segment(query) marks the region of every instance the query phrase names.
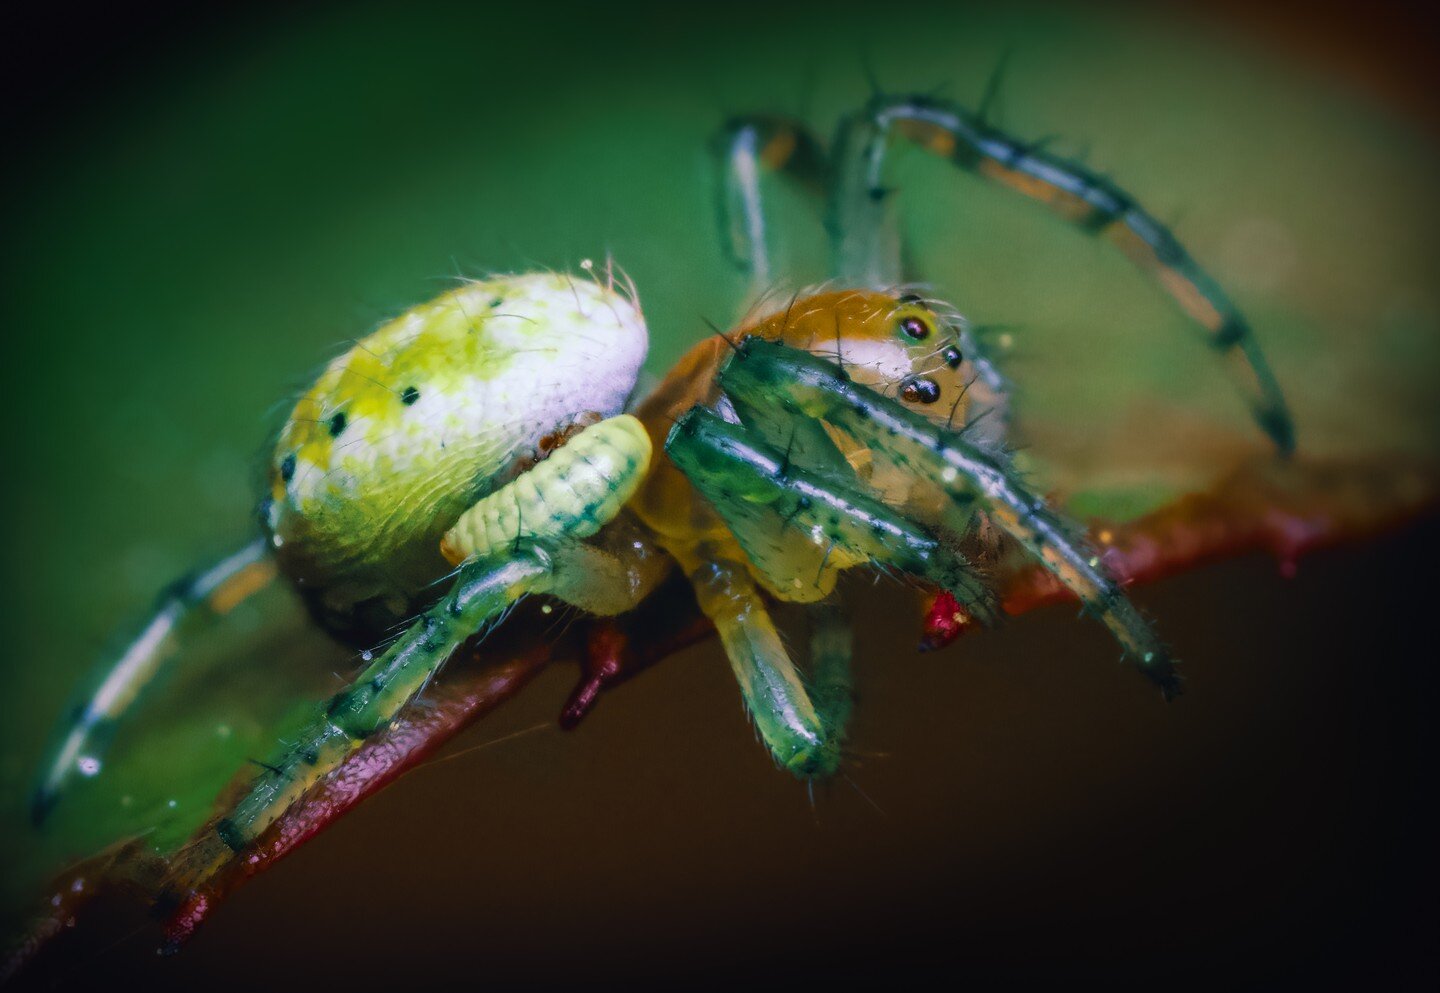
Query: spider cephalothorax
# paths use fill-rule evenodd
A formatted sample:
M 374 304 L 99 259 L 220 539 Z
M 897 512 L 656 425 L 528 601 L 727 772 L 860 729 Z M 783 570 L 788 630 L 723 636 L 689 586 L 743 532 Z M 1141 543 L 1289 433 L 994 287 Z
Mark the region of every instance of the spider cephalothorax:
M 1170 696 L 1180 688 L 1172 659 L 1087 542 L 1013 467 L 1004 447 L 1007 386 L 972 330 L 947 306 L 904 287 L 899 242 L 882 174 L 889 144 L 897 133 L 967 169 L 1043 201 L 1088 232 L 1104 235 L 1156 276 L 1236 371 L 1260 423 L 1283 451 L 1293 440 L 1282 399 L 1243 317 L 1168 232 L 1121 190 L 1074 164 L 1026 146 L 959 108 L 926 100 L 879 99 L 843 123 L 829 155 L 795 123 L 768 117 L 733 121 L 721 138 L 727 177 L 722 205 L 735 256 L 756 278 L 751 300 L 771 296 L 731 332 L 700 341 L 647 396 L 622 413 L 645 350 L 645 328 L 633 295 L 606 278 L 534 274 L 473 281 L 384 325 L 332 363 L 295 408 L 274 449 L 263 539 L 178 587 L 73 723 L 37 799 L 37 814 L 52 805 L 65 778 L 156 670 L 181 623 L 219 595 L 231 600 L 254 587 L 257 562 L 272 554 L 326 627 L 351 641 L 375 641 L 399 618 L 408 624 L 267 761 L 170 871 L 171 896 L 199 886 L 420 693 L 458 646 L 498 625 L 521 597 L 543 594 L 596 616 L 622 615 L 642 605 L 664 579 L 678 572 L 719 634 L 756 727 L 777 763 L 807 780 L 837 771 L 850 704 L 850 631 L 837 597 L 840 572 L 859 567 L 909 576 L 944 599 L 946 619 L 989 623 L 1000 610 L 976 559 L 978 530 L 1031 556 L 1113 633 L 1127 660 Z M 765 166 L 828 192 L 836 281 L 827 289 L 773 295 L 760 182 Z M 808 666 L 802 674 L 769 618 L 773 601 L 798 603 L 812 622 Z

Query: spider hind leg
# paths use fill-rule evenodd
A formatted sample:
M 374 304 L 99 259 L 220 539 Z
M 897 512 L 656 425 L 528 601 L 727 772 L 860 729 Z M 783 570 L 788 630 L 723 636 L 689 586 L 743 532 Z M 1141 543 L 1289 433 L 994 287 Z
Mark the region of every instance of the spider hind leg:
M 172 661 L 185 640 L 196 635 L 244 601 L 269 586 L 277 574 L 264 540 L 257 540 L 210 565 L 168 586 L 140 631 L 109 664 L 102 669 L 60 729 L 57 740 L 31 798 L 31 820 L 38 825 L 44 822 L 76 777 L 94 775 L 117 725 Z

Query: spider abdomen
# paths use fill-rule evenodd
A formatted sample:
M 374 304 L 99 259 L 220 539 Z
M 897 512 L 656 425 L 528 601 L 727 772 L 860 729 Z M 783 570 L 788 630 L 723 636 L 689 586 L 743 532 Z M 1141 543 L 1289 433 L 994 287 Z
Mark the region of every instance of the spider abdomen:
M 304 595 L 322 624 L 347 640 L 366 642 L 420 606 L 430 585 L 448 570 L 438 542 L 465 509 L 512 477 L 540 452 L 543 439 L 569 431 L 580 418 L 609 417 L 624 405 L 646 351 L 646 329 L 636 302 L 605 282 L 553 274 L 529 274 L 469 282 L 392 320 L 332 361 L 296 406 L 281 431 L 271 466 L 271 488 L 264 516 L 280 564 Z

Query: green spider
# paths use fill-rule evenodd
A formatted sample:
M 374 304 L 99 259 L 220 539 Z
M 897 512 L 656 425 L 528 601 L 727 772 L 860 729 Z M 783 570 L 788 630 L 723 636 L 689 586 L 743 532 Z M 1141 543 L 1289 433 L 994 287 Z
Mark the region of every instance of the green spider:
M 1293 428 L 1279 389 L 1243 316 L 1162 225 L 1111 182 L 996 130 L 980 115 L 929 98 L 878 98 L 843 121 L 828 151 L 798 123 L 770 116 L 735 119 L 722 132 L 722 228 L 758 299 L 774 290 L 762 189 L 765 172 L 782 173 L 827 197 L 834 285 L 778 298 L 733 332 L 699 342 L 647 396 L 632 398 L 648 339 L 636 291 L 628 281 L 584 263 L 582 278 L 542 272 L 471 281 L 392 320 L 333 361 L 295 407 L 276 440 L 259 540 L 175 586 L 66 726 L 34 798 L 35 819 L 42 820 L 73 777 L 95 773 L 107 735 L 185 636 L 283 573 L 327 632 L 359 649 L 385 642 L 348 686 L 317 708 L 310 726 L 280 748 L 176 870 L 173 888 L 191 887 L 255 839 L 311 787 L 416 698 L 460 645 L 496 627 L 523 596 L 543 594 L 598 616 L 628 613 L 678 569 L 718 631 L 756 728 L 778 764 L 807 781 L 836 773 L 851 705 L 850 634 L 835 586 L 840 572 L 857 566 L 908 575 L 938 592 L 929 622 L 934 637 L 952 637 L 960 623 L 993 621 L 1000 607 L 975 562 L 999 543 L 1017 544 L 1057 576 L 1114 635 L 1128 659 L 1170 697 L 1181 689 L 1173 660 L 1083 536 L 1017 474 L 1004 448 L 1009 388 L 972 329 L 946 305 L 908 290 L 885 165 L 893 138 L 904 137 L 963 168 L 1041 201 L 1086 232 L 1111 240 L 1159 280 L 1229 364 L 1262 427 L 1283 454 L 1293 449 Z M 802 675 L 779 637 L 766 605 L 775 600 L 803 604 L 811 619 L 810 662 Z

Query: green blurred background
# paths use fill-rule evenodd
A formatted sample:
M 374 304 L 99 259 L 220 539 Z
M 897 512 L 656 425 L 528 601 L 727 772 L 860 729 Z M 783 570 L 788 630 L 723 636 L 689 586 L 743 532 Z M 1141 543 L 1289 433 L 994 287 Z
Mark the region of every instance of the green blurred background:
M 732 320 L 745 286 L 724 264 L 715 231 L 709 137 L 729 113 L 768 108 L 805 116 L 823 135 L 878 82 L 973 101 L 1007 51 L 1002 123 L 1110 173 L 1169 223 L 1250 315 L 1296 405 L 1304 451 L 1333 456 L 1434 455 L 1440 358 L 1435 120 L 1412 32 L 1378 15 L 1364 25 L 1322 8 L 1303 21 L 1238 9 L 907 6 L 538 7 L 508 11 L 422 3 L 116 17 L 90 25 L 72 48 L 60 21 L 35 37 L 38 71 L 16 77 L 4 190 L 3 386 L 13 427 L 4 434 L 5 721 L 0 722 L 0 801 L 11 908 L 48 870 L 130 829 L 184 830 L 212 788 L 298 696 L 321 691 L 347 662 L 319 639 L 281 631 L 259 657 L 293 659 L 284 676 L 216 663 L 174 683 L 118 744 L 114 763 L 43 838 L 22 822 L 23 799 L 45 740 L 77 681 L 167 580 L 249 535 L 259 454 L 297 388 L 346 341 L 463 275 L 615 256 L 641 288 L 658 374 L 712 322 Z M 228 963 L 263 948 L 292 975 L 451 977 L 490 970 L 516 983 L 577 974 L 590 954 L 602 979 L 676 969 L 793 969 L 808 956 L 884 969 L 946 961 L 946 944 L 925 929 L 960 912 L 970 962 L 992 969 L 1061 941 L 1055 963 L 1118 960 L 1087 905 L 1165 962 L 1136 900 L 1190 908 L 1255 903 L 1267 886 L 1291 887 L 1264 907 L 1280 914 L 1341 846 L 1314 841 L 1265 884 L 1236 854 L 1279 843 L 1276 817 L 1305 832 L 1349 815 L 1371 773 L 1353 764 L 1338 785 L 1318 771 L 1357 752 L 1317 755 L 1359 665 L 1314 623 L 1348 609 L 1358 647 L 1381 618 L 1398 653 L 1407 630 L 1386 579 L 1415 544 L 1326 560 L 1290 586 L 1245 563 L 1165 584 L 1146 603 L 1192 666 L 1193 700 L 1165 709 L 1115 673 L 1103 638 L 1054 610 L 920 664 L 909 660 L 910 614 L 895 590 L 874 594 L 858 743 L 891 754 L 859 776 L 888 819 L 842 787 L 811 815 L 801 790 L 765 766 L 717 656 L 702 649 L 618 695 L 574 738 L 551 732 L 408 779 L 239 897 L 178 963 L 151 975 L 144 938 L 87 951 L 83 969 L 143 972 L 148 980 L 227 985 Z M 1091 507 L 1137 507 L 1205 483 L 1263 445 L 1183 321 L 1125 262 L 1022 202 L 916 154 L 898 156 L 895 171 L 921 272 L 977 321 L 1013 323 L 1023 442 L 1040 477 Z M 781 189 L 775 199 L 797 280 L 824 276 L 817 213 Z M 1164 884 L 1165 828 L 1193 831 L 1201 809 L 1222 840 L 1200 870 Z M 554 673 L 458 748 L 549 719 L 567 677 Z M 1396 722 L 1384 699 L 1339 719 L 1345 735 Z M 1237 930 L 1182 950 L 1234 949 Z M 1385 872 L 1370 865 L 1346 884 L 1380 884 Z M 1175 786 L 1176 766 L 1214 792 Z M 860 952 L 842 938 L 888 935 Z

